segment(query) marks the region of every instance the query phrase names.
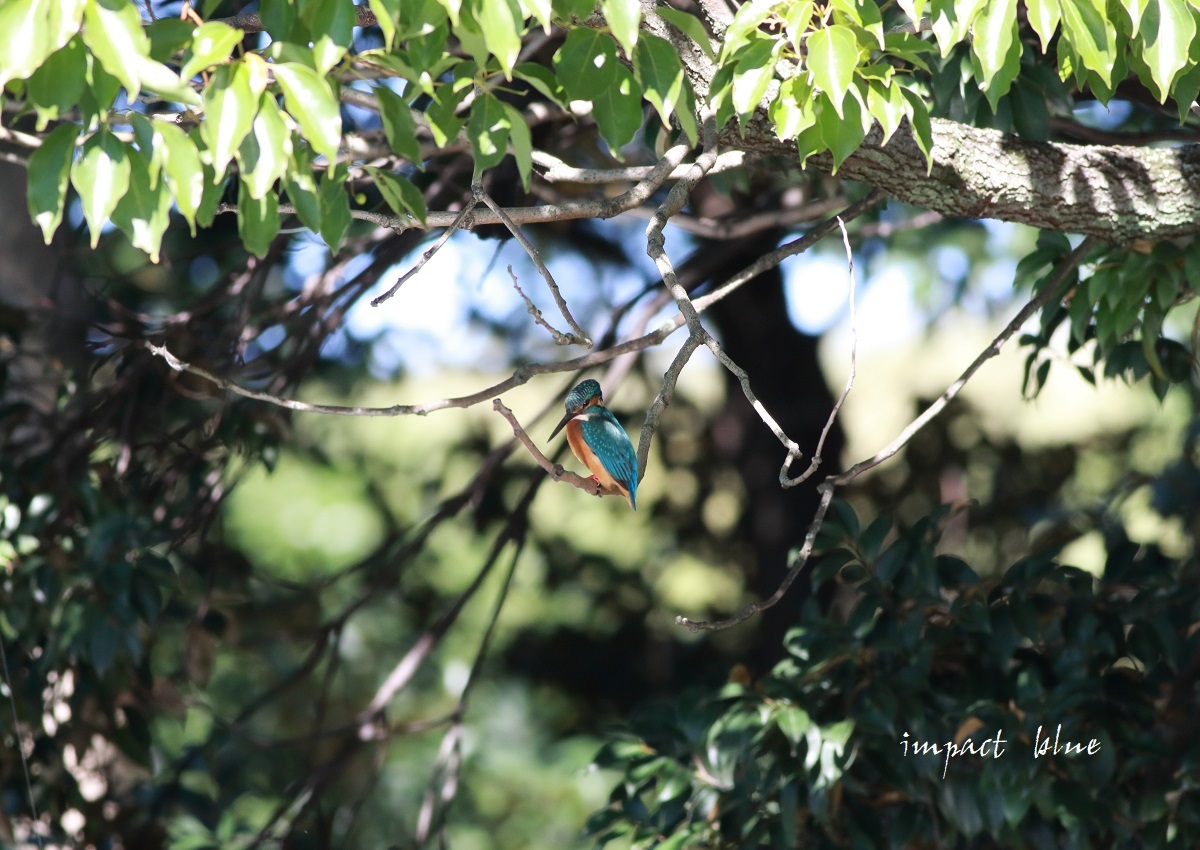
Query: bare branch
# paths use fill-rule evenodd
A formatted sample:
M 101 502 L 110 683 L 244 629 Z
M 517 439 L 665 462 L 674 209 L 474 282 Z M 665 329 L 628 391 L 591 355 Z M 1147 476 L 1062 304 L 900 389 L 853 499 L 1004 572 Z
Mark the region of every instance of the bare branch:
M 743 238 L 770 229 L 787 228 L 820 218 L 844 207 L 847 201 L 842 196 L 737 218 L 725 219 L 698 218 L 680 213 L 671 219 L 670 224 L 692 234 L 715 240 L 724 241 Z M 645 206 L 627 212 L 629 216 L 648 219 L 652 218 L 654 210 Z
M 676 624 L 684 626 L 693 632 L 722 630 L 740 624 L 754 615 L 772 607 L 780 601 L 809 560 L 818 534 L 835 491 L 835 486 L 827 480 L 819 486 L 821 498 L 803 543 L 781 584 L 771 596 L 763 600 L 750 603 L 730 618 L 710 621 L 694 621 L 682 615 L 676 617 Z
M 851 221 L 862 215 L 887 197 L 885 192 L 874 190 L 865 197 L 846 208 L 838 215 L 830 217 L 801 236 L 764 255 L 707 294 L 696 298 L 693 303 L 698 311 L 702 311 L 724 298 L 750 280 L 777 266 L 785 259 L 804 252 L 837 228 L 840 220 Z
M 563 334 L 556 329 L 546 321 L 541 311 L 524 292 L 520 287 L 518 279 L 513 270 L 511 265 L 507 265 L 507 270 L 517 292 L 525 302 L 527 306 L 527 312 L 532 316 L 535 323 L 544 328 L 550 333 L 556 344 L 565 345 L 577 342 L 573 335 Z
M 506 227 L 522 247 L 544 279 L 562 315 L 574 332 L 570 334 L 561 334 L 543 322 L 544 326 L 551 331 L 557 344 L 578 344 L 588 348 L 592 348 L 592 341 L 575 320 L 554 278 L 542 260 L 539 252 L 529 241 L 506 213 L 480 186 L 475 186 L 475 199 L 480 200 L 498 216 Z M 540 312 L 534 308 L 535 320 L 540 317 Z M 514 285 L 517 279 L 513 274 Z M 526 300 L 532 308 L 532 303 Z M 509 271 L 512 276 L 511 266 Z
M 618 196 L 585 201 L 527 207 L 504 208 L 504 212 L 516 224 L 556 222 L 584 218 L 608 219 L 642 205 L 658 190 L 691 149 L 687 144 L 680 144 L 668 150 L 645 179 Z M 352 218 L 370 221 L 399 233 L 415 228 L 427 229 L 453 226 L 461 214 L 453 212 L 429 212 L 424 226 L 413 216 L 394 216 L 363 210 L 351 209 Z M 504 223 L 496 213 L 489 209 L 475 209 L 472 216 L 472 226 Z M 216 208 L 218 213 L 237 213 L 237 204 L 223 203 Z M 285 214 L 293 214 L 297 211 L 292 204 L 279 204 L 278 211 Z
M 833 407 L 821 432 L 814 454 L 807 469 L 795 478 L 788 478 L 791 460 L 790 456 L 786 458 L 780 472 L 779 478 L 781 486 L 789 488 L 804 482 L 816 471 L 823 461 L 824 444 L 841 408 L 853 387 L 856 376 L 857 326 L 853 255 L 844 223 L 838 218 L 847 260 L 848 294 L 851 340 L 850 365 L 847 381 L 843 390 Z
M 497 397 L 493 402 L 493 408 L 505 418 L 513 428 L 513 433 L 526 448 L 537 463 L 554 481 L 562 481 L 591 494 L 598 496 L 613 496 L 626 497 L 618 489 L 605 487 L 593 478 L 585 478 L 563 468 L 561 464 L 557 464 L 548 459 L 534 443 L 519 423 L 512 411 L 503 404 Z
M 927 424 L 938 415 L 987 361 L 998 354 L 1005 343 L 1023 326 L 1025 322 L 1047 304 L 1061 297 L 1072 275 L 1096 241 L 1094 237 L 1087 237 L 1065 259 L 1053 278 L 1046 283 L 1041 292 L 1027 303 L 992 342 L 936 400 L 886 447 L 872 457 L 856 464 L 842 473 L 830 479 L 831 483 L 839 486 L 849 482 L 862 473 L 877 466 L 895 455 Z
M 399 278 L 395 284 L 385 292 L 371 301 L 371 306 L 378 306 L 393 296 L 405 282 L 416 274 L 445 244 L 459 227 L 465 224 L 478 202 L 478 197 L 472 197 L 464 206 L 451 224 L 433 246 L 426 250 L 419 261 Z
M 1072 275 L 1096 241 L 1088 236 L 1063 262 L 1059 269 L 1038 294 L 1027 303 L 982 353 L 973 361 L 956 381 L 888 446 L 872 457 L 856 464 L 840 474 L 827 477 L 819 487 L 821 499 L 802 546 L 790 563 L 788 572 L 778 589 L 767 599 L 751 603 L 728 619 L 709 621 L 695 621 L 679 615 L 675 622 L 693 631 L 721 630 L 738 624 L 778 603 L 809 562 L 817 534 L 837 488 L 850 482 L 864 472 L 877 466 L 894 456 L 957 395 L 983 364 L 997 354 L 1005 343 L 1035 314 L 1046 305 L 1062 297 L 1070 282 Z

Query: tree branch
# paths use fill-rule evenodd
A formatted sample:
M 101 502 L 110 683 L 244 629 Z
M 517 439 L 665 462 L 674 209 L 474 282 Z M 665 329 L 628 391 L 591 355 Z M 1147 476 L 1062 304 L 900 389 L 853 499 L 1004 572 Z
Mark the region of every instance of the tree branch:
M 624 494 L 614 488 L 605 487 L 593 478 L 586 478 L 564 469 L 561 464 L 557 464 L 548 459 L 534 443 L 519 423 L 512 411 L 503 404 L 497 397 L 493 402 L 493 409 L 504 417 L 512 427 L 514 435 L 525 447 L 536 462 L 554 481 L 561 481 L 596 496 L 618 496 L 624 499 Z
M 827 477 L 819 487 L 821 499 L 803 544 L 790 563 L 788 572 L 776 591 L 766 599 L 750 603 L 729 619 L 708 621 L 695 621 L 679 615 L 675 622 L 693 631 L 720 630 L 734 626 L 771 607 L 779 602 L 808 563 L 826 513 L 837 488 L 846 484 L 897 454 L 922 428 L 939 415 L 986 361 L 997 355 L 1005 343 L 1038 311 L 1056 299 L 1060 299 L 1069 286 L 1073 274 L 1086 255 L 1095 245 L 1095 239 L 1087 238 L 1064 260 L 1058 270 L 1038 294 L 1025 305 L 984 351 L 979 354 L 954 383 L 883 450 L 837 475 Z

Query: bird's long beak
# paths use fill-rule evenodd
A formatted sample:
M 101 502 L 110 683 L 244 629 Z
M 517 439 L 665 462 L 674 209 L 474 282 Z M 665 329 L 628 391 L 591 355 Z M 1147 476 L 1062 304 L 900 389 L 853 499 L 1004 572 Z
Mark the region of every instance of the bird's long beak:
M 549 439 L 553 439 L 576 414 L 572 412 L 568 411 L 556 426 L 551 434 Z

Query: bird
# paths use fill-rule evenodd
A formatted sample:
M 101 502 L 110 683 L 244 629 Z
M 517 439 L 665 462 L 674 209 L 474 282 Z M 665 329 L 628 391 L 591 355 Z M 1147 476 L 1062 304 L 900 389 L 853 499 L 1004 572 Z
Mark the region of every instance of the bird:
M 592 473 L 591 479 L 602 487 L 618 490 L 625 496 L 631 508 L 636 511 L 636 492 L 638 481 L 638 466 L 636 454 L 628 436 L 614 415 L 604 406 L 601 388 L 597 380 L 587 379 L 575 386 L 567 396 L 565 402 L 566 413 L 550 435 L 551 440 L 565 427 L 569 446 L 575 455 Z

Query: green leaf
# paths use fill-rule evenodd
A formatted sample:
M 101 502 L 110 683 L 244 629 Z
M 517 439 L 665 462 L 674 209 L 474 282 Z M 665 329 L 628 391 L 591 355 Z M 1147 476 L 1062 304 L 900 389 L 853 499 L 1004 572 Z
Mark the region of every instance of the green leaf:
M 514 68 L 513 72 L 514 76 L 526 82 L 561 108 L 566 109 L 568 101 L 567 94 L 554 73 L 542 65 L 534 63 L 519 63 Z
M 204 174 L 199 152 L 193 140 L 179 127 L 163 122 L 156 122 L 155 127 L 157 146 L 162 153 L 164 175 L 180 212 L 188 222 L 192 235 L 196 233 L 196 214 L 203 200 L 205 187 Z
M 641 95 L 631 72 L 623 66 L 616 66 L 615 71 L 615 83 L 595 94 L 593 104 L 593 114 L 602 135 L 614 154 L 619 157 L 619 149 L 632 140 L 642 123 Z
M 743 121 L 756 110 L 775 74 L 775 64 L 783 45 L 783 41 L 764 38 L 756 38 L 749 47 L 739 52 L 734 72 L 732 87 L 732 101 L 735 112 Z
M 665 6 L 659 6 L 655 11 L 661 17 L 693 41 L 711 61 L 716 59 L 710 38 L 702 22 L 696 16 Z
M 524 190 L 528 192 L 531 187 L 532 165 L 532 139 L 530 130 L 521 112 L 512 105 L 505 103 L 503 105 L 510 125 L 509 138 Z
M 1060 8 L 1058 0 L 1026 0 L 1026 5 L 1029 23 L 1038 35 L 1041 43 L 1042 52 L 1046 54 L 1051 39 L 1056 31 L 1060 21 Z
M 762 31 L 763 24 L 775 13 L 772 3 L 768 0 L 759 0 L 741 4 L 724 34 L 719 59 L 721 64 L 725 64 L 731 59 L 736 59 L 747 45 L 764 35 Z
M 845 159 L 860 146 L 866 134 L 864 126 L 864 114 L 858 98 L 853 94 L 843 99 L 843 114 L 839 115 L 828 94 L 823 93 L 818 97 L 824 101 L 817 113 L 817 125 L 820 130 L 822 140 L 833 156 L 833 174 Z
M 474 166 L 473 179 L 478 180 L 484 172 L 499 163 L 504 157 L 509 136 L 510 121 L 502 103 L 490 93 L 483 92 L 472 103 L 467 128 L 474 155 Z
M 0 90 L 10 79 L 25 79 L 35 72 L 51 54 L 65 46 L 79 28 L 84 12 L 85 0 L 10 0 L 0 4 Z
M 564 21 L 575 19 L 581 22 L 585 20 L 594 12 L 596 0 L 552 0 L 552 8 L 557 16 Z
M 121 89 L 121 82 L 107 72 L 97 58 L 88 52 L 87 57 L 87 70 L 85 76 L 85 88 L 80 100 L 80 107 L 83 114 L 85 127 L 93 129 L 106 119 L 107 113 Z
M 423 226 L 426 221 L 427 211 L 423 196 L 418 188 L 408 180 L 402 176 L 373 167 L 367 167 L 367 171 L 374 177 L 376 185 L 389 206 L 397 215 L 404 216 L 413 215 Z
M 321 183 L 318 197 L 321 215 L 320 234 L 331 250 L 336 256 L 347 233 L 352 220 L 349 207 L 349 200 L 345 187 L 345 165 L 327 169 Z
M 996 69 L 984 85 L 980 85 L 994 114 L 998 111 L 1000 99 L 1008 93 L 1020 71 L 1022 46 L 1017 34 L 1017 23 L 1015 19 L 1011 23 L 1011 29 L 1007 52 L 1004 56 L 1000 67 Z M 982 79 L 984 74 L 978 57 L 972 52 L 972 67 L 977 77 Z
M 307 26 L 312 38 L 312 50 L 316 71 L 321 75 L 327 74 L 342 58 L 351 44 L 353 31 L 357 18 L 353 4 L 347 0 L 306 0 L 298 4 L 300 18 Z
M 380 115 L 388 142 L 393 152 L 405 158 L 419 168 L 424 169 L 414 121 L 411 114 L 410 108 L 403 98 L 384 85 L 380 85 L 373 90 L 380 107 Z
M 443 85 L 438 89 L 433 101 L 425 112 L 436 146 L 443 146 L 450 140 L 455 138 L 465 123 L 465 119 L 456 116 L 457 106 L 464 100 L 468 92 L 467 88 L 455 92 L 450 85 Z
M 769 108 L 769 114 L 775 127 L 776 136 L 781 140 L 793 139 L 805 130 L 815 125 L 816 117 L 812 102 L 812 87 L 801 74 L 781 83 L 779 96 L 772 101 Z
M 1150 0 L 1141 19 L 1139 29 L 1140 42 L 1143 48 L 1142 54 L 1158 92 L 1160 103 L 1165 102 L 1173 83 L 1188 63 L 1190 47 L 1196 35 L 1196 26 L 1188 6 L 1181 0 Z
M 807 42 L 808 52 L 806 65 L 812 75 L 815 86 L 825 94 L 839 117 L 843 115 L 842 108 L 846 93 L 853 80 L 854 70 L 858 65 L 860 57 L 858 43 L 852 31 L 847 27 L 835 25 L 817 30 L 810 35 Z
M 670 126 L 670 118 L 682 97 L 686 83 L 682 65 L 672 45 L 664 39 L 647 33 L 642 35 L 634 50 L 633 63 L 635 76 L 644 96 L 656 109 L 664 125 Z
M 37 112 L 37 128 L 39 132 L 44 131 L 49 122 L 58 119 L 79 103 L 85 88 L 87 67 L 86 51 L 80 37 L 76 36 L 63 47 L 49 56 L 45 61 L 29 78 L 26 87 L 27 98 Z
M 335 161 L 341 138 L 342 124 L 337 101 L 324 78 L 308 67 L 293 62 L 271 65 L 274 76 L 284 93 L 286 110 L 298 121 L 302 135 L 317 153 L 323 155 L 331 162 Z
M 30 216 L 41 229 L 45 243 L 49 244 L 62 218 L 75 143 L 79 134 L 79 127 L 73 124 L 63 124 L 53 130 L 30 156 L 27 174 L 27 200 Z
M 218 67 L 204 93 L 205 120 L 200 127 L 201 135 L 207 145 L 210 162 L 214 170 L 214 181 L 218 181 L 224 176 L 228 163 L 235 155 L 242 141 L 250 131 L 258 108 L 259 98 L 252 89 L 251 74 L 246 62 L 242 61 Z
M 955 3 L 934 1 L 934 18 L 932 29 L 943 57 L 948 56 L 953 47 L 962 42 L 975 18 L 987 4 L 989 0 L 959 0 Z
M 82 156 L 73 163 L 71 170 L 71 181 L 80 197 L 84 214 L 91 236 L 91 247 L 96 249 L 102 228 L 129 187 L 130 165 L 126 146 L 108 131 L 103 129 L 84 144 Z
M 601 13 L 607 23 L 612 34 L 625 50 L 627 56 L 632 58 L 639 36 L 639 26 L 641 18 L 641 10 L 639 0 L 600 0 Z
M 1017 5 L 1016 0 L 995 0 L 988 3 L 973 23 L 971 48 L 973 55 L 977 57 L 981 74 L 980 87 L 987 92 L 994 78 L 1004 65 L 1012 44 L 1016 39 L 1016 17 Z
M 197 28 L 195 22 L 174 17 L 159 17 L 144 27 L 150 43 L 148 55 L 157 62 L 172 62 L 179 65 L 180 56 L 185 56 L 187 51 L 191 49 L 194 34 Z
M 813 22 L 813 14 L 815 5 L 813 0 L 803 0 L 794 4 L 787 10 L 785 20 L 785 29 L 790 44 L 798 56 L 801 52 L 803 40 Z
M 533 16 L 542 25 L 543 31 L 546 35 L 550 35 L 553 18 L 553 7 L 552 0 L 521 0 L 522 16 L 527 17 Z
M 188 56 L 179 74 L 185 80 L 190 79 L 198 73 L 211 67 L 226 62 L 245 34 L 242 29 L 235 29 L 219 21 L 212 21 L 195 28 Z
M 201 105 L 201 100 L 192 87 L 167 66 L 150 58 L 138 56 L 132 61 L 143 91 L 149 91 L 167 100 L 197 106 Z
M 883 133 L 883 144 L 887 143 L 898 128 L 906 113 L 904 97 L 900 86 L 895 84 L 884 85 L 872 80 L 867 95 L 868 111 L 879 123 Z
M 266 255 L 280 227 L 277 196 L 273 193 L 268 193 L 261 199 L 257 200 L 251 197 L 247 187 L 243 181 L 239 181 L 238 210 L 237 214 L 239 235 L 246 248 L 260 259 Z
M 149 255 L 152 262 L 158 263 L 162 237 L 169 223 L 171 199 L 165 183 L 160 181 L 154 186 L 149 173 L 149 164 L 145 153 L 137 150 L 128 157 L 130 170 L 128 191 L 123 194 L 112 214 L 112 220 L 130 239 L 132 244 Z
M 292 143 L 293 156 L 288 173 L 285 178 L 285 184 L 289 200 L 295 206 L 297 215 L 304 226 L 315 233 L 320 233 L 321 213 L 317 185 L 313 174 L 311 150 L 305 146 Z
M 613 74 L 613 68 L 618 62 L 615 47 L 611 38 L 596 30 L 580 28 L 572 30 L 568 33 L 563 45 L 554 55 L 553 60 L 558 77 L 571 100 L 587 100 L 595 90 L 594 84 L 598 82 L 609 83 Z
M 1104 0 L 1059 0 L 1061 9 L 1064 34 L 1085 67 L 1097 74 L 1107 86 L 1112 84 L 1112 69 L 1116 58 L 1115 27 L 1105 14 L 1106 8 Z
M 1148 6 L 1154 0 L 1120 0 L 1119 4 L 1125 11 L 1129 17 L 1131 26 L 1130 32 L 1136 33 L 1139 29 L 1143 14 L 1146 12 Z
M 927 160 L 927 174 L 932 168 L 932 133 L 927 104 L 921 96 L 906 87 L 902 92 L 909 106 L 907 112 L 913 131 L 915 140 Z
M 519 8 L 514 0 L 482 0 L 478 13 L 478 20 L 488 51 L 497 58 L 507 79 L 511 80 L 513 68 L 520 53 L 521 37 L 524 21 Z
M 368 0 L 369 7 L 374 13 L 384 39 L 386 49 L 390 51 L 392 49 L 400 14 L 401 0 Z
M 243 181 L 252 198 L 259 201 L 266 193 L 271 192 L 275 182 L 286 173 L 291 153 L 291 133 L 272 95 L 264 93 L 250 133 L 242 141 L 237 156 Z
M 83 38 L 88 47 L 109 73 L 121 81 L 127 90 L 129 100 L 135 99 L 142 88 L 138 72 L 139 58 L 148 58 L 149 40 L 142 28 L 141 17 L 134 4 L 125 0 L 88 0 L 84 15 Z
M 924 15 L 927 0 L 898 0 L 899 5 L 909 18 L 915 25 L 919 25 Z

